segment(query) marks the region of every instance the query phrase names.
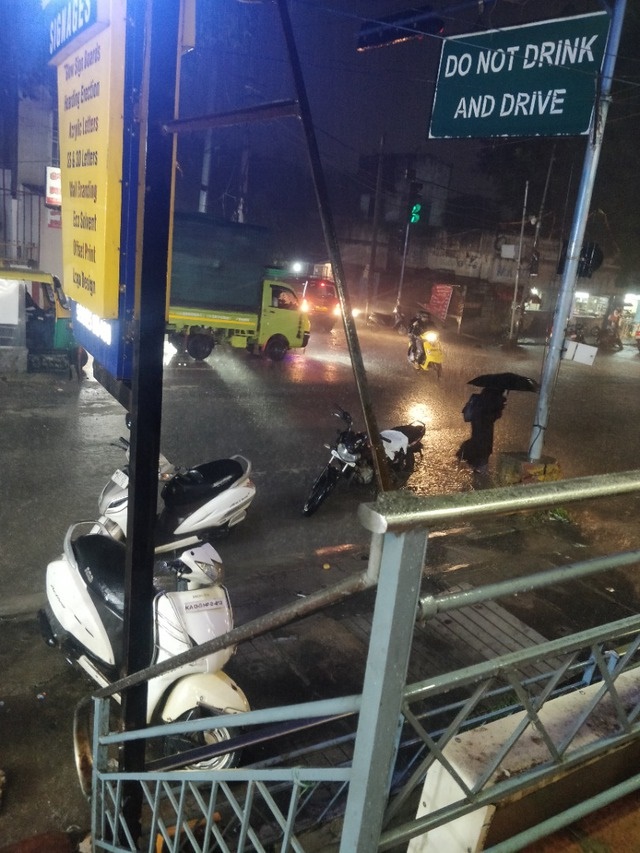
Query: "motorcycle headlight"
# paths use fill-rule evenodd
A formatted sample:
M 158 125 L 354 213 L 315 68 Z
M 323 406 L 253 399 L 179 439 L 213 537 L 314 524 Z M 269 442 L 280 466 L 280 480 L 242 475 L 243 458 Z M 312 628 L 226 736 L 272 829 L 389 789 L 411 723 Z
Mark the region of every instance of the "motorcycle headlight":
M 438 333 L 434 331 L 428 331 L 425 335 L 425 340 L 430 343 L 435 343 L 438 339 Z
M 341 460 L 352 463 L 357 461 L 359 457 L 359 453 L 356 452 L 356 448 L 352 447 L 348 447 L 344 443 L 340 442 L 337 446 L 337 452 Z
M 215 560 L 210 561 L 212 562 L 207 562 L 195 561 L 196 567 L 213 583 L 221 582 L 223 578 L 223 567 L 222 563 Z

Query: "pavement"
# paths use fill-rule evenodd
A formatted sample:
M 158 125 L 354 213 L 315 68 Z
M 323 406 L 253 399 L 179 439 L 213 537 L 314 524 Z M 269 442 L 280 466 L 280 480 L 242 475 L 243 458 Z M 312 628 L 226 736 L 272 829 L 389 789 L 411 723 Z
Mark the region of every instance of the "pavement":
M 90 827 L 90 809 L 78 786 L 72 750 L 71 727 L 73 707 L 91 691 L 90 685 L 71 669 L 58 651 L 48 648 L 40 638 L 35 615 L 44 593 L 21 582 L 19 541 L 5 533 L 5 543 L 11 543 L 19 595 L 0 603 L 0 765 L 5 777 L 0 779 L 0 846 L 1 853 L 73 853 Z M 612 502 L 602 516 L 599 509 L 514 516 L 482 524 L 432 532 L 425 571 L 430 584 L 490 583 L 509 574 L 542 570 L 622 548 L 621 529 L 628 530 L 623 511 Z M 371 616 L 374 592 L 370 591 L 240 647 L 226 670 L 240 683 L 254 708 L 359 692 L 365 663 L 366 628 Z M 267 564 L 257 558 L 240 581 L 229 572 L 227 581 L 237 626 L 334 583 L 366 567 L 367 548 L 347 543 L 339 548 L 319 549 L 290 556 L 285 563 Z M 640 831 L 627 823 L 635 818 L 635 798 L 630 806 L 623 802 L 530 849 L 530 853 L 595 849 L 601 853 L 639 850 Z M 589 606 L 566 613 L 551 612 L 544 599 L 532 593 L 508 604 L 515 618 L 548 639 L 582 628 Z M 427 654 L 416 663 L 423 676 L 477 661 L 479 650 L 467 644 L 461 660 L 461 643 L 440 643 L 436 654 Z M 12 457 L 29 459 L 35 437 L 28 427 L 30 401 L 38 397 L 38 382 L 27 383 L 24 398 L 25 429 L 6 450 Z M 607 601 L 610 619 L 640 607 L 640 593 L 634 578 L 626 578 L 624 602 Z M 601 579 L 580 593 L 602 606 Z M 60 429 L 53 405 L 49 432 L 57 434 Z M 633 840 L 631 846 L 620 846 L 616 831 Z M 21 507 L 23 528 L 29 512 L 28 499 Z M 582 847 L 584 837 L 597 841 L 598 847 Z M 68 387 L 61 382 L 60 394 L 73 398 Z

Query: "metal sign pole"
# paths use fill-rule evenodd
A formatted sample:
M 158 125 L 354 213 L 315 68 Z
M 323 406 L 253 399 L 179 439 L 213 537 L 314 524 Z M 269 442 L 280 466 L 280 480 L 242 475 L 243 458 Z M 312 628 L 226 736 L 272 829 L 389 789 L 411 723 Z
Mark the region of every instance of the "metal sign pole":
M 130 481 L 125 582 L 125 608 L 123 630 L 124 670 L 128 675 L 149 665 L 153 646 L 152 613 L 155 521 L 157 496 L 157 470 L 160 441 L 166 290 L 174 139 L 161 126 L 174 115 L 180 5 L 168 0 L 135 0 L 128 9 L 135 26 L 131 31 L 140 42 L 143 63 L 142 84 L 139 100 L 140 132 L 140 191 L 136 221 L 137 261 L 133 330 L 134 348 L 132 380 Z M 145 683 L 123 694 L 123 717 L 126 730 L 144 727 L 147 717 L 147 693 Z M 137 782 L 126 780 L 123 813 L 129 830 L 134 838 L 139 836 L 142 793 Z M 125 772 L 139 772 L 145 765 L 144 740 L 125 743 L 120 765 Z
M 533 462 L 541 459 L 545 432 L 548 424 L 550 399 L 560 363 L 564 342 L 564 333 L 573 298 L 578 266 L 601 148 L 610 99 L 612 80 L 619 44 L 626 4 L 626 0 L 618 0 L 614 9 L 603 67 L 600 92 L 592 116 L 592 133 L 587 144 L 576 208 L 568 246 L 564 272 L 554 315 L 548 354 L 544 365 L 538 402 L 530 441 L 529 460 Z

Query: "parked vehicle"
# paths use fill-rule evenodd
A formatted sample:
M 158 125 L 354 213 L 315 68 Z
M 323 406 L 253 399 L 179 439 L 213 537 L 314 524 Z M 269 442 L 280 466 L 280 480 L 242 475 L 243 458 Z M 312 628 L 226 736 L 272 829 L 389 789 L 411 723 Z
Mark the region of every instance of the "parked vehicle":
M 614 329 L 607 327 L 594 327 L 591 332 L 591 334 L 595 340 L 595 344 L 598 348 L 622 351 L 624 348 L 618 332 Z
M 103 688 L 119 678 L 123 657 L 122 633 L 124 609 L 125 545 L 105 535 L 80 532 L 90 521 L 70 526 L 65 537 L 62 555 L 47 565 L 46 576 L 47 605 L 38 614 L 42 634 L 48 645 L 60 647 L 70 661 Z M 219 555 L 210 544 L 204 544 L 163 565 L 177 578 L 177 589 L 173 591 L 158 590 L 152 602 L 154 647 L 151 664 L 164 661 L 229 631 L 234 625 L 228 592 L 221 582 L 222 565 Z M 147 723 L 180 721 L 249 710 L 249 704 L 241 688 L 222 671 L 234 652 L 234 648 L 226 648 L 153 678 L 148 683 Z M 214 725 L 179 745 L 171 741 L 173 751 L 230 740 L 230 731 Z M 204 759 L 190 766 L 194 769 L 220 769 L 237 764 L 238 753 L 232 752 Z
M 234 347 L 263 353 L 272 360 L 281 360 L 290 348 L 305 348 L 309 340 L 310 322 L 307 313 L 303 311 L 293 287 L 285 281 L 284 271 L 266 267 L 271 252 L 269 234 L 266 229 L 239 223 L 221 223 L 204 214 L 176 214 L 174 218 L 171 284 L 167 331 L 171 344 L 184 349 L 196 360 L 203 360 L 210 355 L 215 345 L 225 342 Z
M 77 377 L 81 379 L 81 372 L 88 360 L 87 352 L 77 345 L 73 335 L 69 303 L 58 277 L 45 271 L 15 267 L 5 267 L 0 270 L 0 281 L 8 288 L 20 287 L 24 295 L 20 297 L 25 302 L 25 341 L 27 349 L 27 367 L 30 372 L 68 371 L 70 378 L 73 370 L 77 371 Z
M 410 323 L 406 316 L 404 311 L 400 305 L 396 304 L 393 310 L 393 327 L 400 335 L 405 336 L 409 333 L 409 329 Z
M 409 344 L 407 354 L 408 361 L 417 370 L 427 371 L 432 367 L 435 371 L 439 380 L 442 372 L 443 354 L 439 333 L 427 312 L 420 312 L 411 322 L 409 328 Z
M 566 339 L 578 343 L 586 343 L 584 324 L 577 322 L 576 323 L 568 325 L 566 329 Z
M 330 279 L 318 277 L 310 277 L 303 283 L 301 293 L 301 308 L 309 314 L 311 330 L 331 331 L 341 316 L 341 310 L 335 283 Z
M 314 483 L 303 508 L 303 515 L 310 516 L 317 510 L 333 490 L 339 480 L 344 479 L 366 485 L 373 481 L 374 475 L 372 452 L 368 436 L 365 432 L 354 432 L 352 416 L 338 405 L 333 414 L 344 422 L 345 426 L 339 429 L 334 444 L 325 446 L 330 450 L 330 459 Z M 416 421 L 411 424 L 381 431 L 380 435 L 385 452 L 386 459 L 393 473 L 400 476 L 407 477 L 414 471 L 415 453 L 421 453 L 425 427 L 424 423 Z
M 251 478 L 252 462 L 240 455 L 218 459 L 190 468 L 178 468 L 161 455 L 159 461 L 159 479 L 164 482 L 161 494 L 163 505 L 156 522 L 156 554 L 170 553 L 192 546 L 209 538 L 220 538 L 245 519 L 256 490 Z M 99 498 L 99 516 L 96 532 L 105 531 L 114 539 L 125 540 L 127 528 L 129 472 L 126 465 L 114 472 Z M 123 436 L 117 444 L 128 452 L 130 443 Z

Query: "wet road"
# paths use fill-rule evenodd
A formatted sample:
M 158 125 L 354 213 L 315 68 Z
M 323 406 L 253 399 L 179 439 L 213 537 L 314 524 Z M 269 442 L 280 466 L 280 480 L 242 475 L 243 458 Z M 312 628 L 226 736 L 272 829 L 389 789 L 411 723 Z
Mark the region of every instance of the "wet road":
M 362 425 L 355 385 L 343 334 L 316 335 L 305 354 L 292 354 L 278 365 L 239 352 L 215 351 L 206 363 L 171 361 L 165 373 L 162 449 L 177 464 L 189 465 L 240 451 L 253 461 L 257 495 L 247 520 L 225 541 L 218 543 L 241 622 L 255 597 L 244 579 L 292 554 L 310 560 L 319 549 L 369 541 L 354 516 L 357 505 L 373 495 L 367 488 L 338 489 L 312 519 L 300 514 L 310 485 L 328 457 L 322 443 L 333 439 L 338 422 L 330 413 L 335 402 L 351 410 L 358 427 Z M 46 563 L 58 554 L 68 524 L 95 516 L 99 492 L 124 455 L 109 443 L 124 431 L 124 410 L 90 376 L 79 385 L 63 376 L 0 377 L 2 476 L 0 574 L 2 585 L 0 617 L 17 612 L 32 614 L 42 601 Z M 23 620 L 2 619 L 0 727 L 8 784 L 0 820 L 0 839 L 17 841 L 33 831 L 88 824 L 88 809 L 76 784 L 69 743 L 69 711 L 87 691 L 87 684 L 66 665 L 61 654 L 43 646 L 33 616 Z M 478 373 L 512 370 L 538 378 L 543 347 L 522 347 L 515 353 L 452 338 L 446 340 L 443 380 L 411 370 L 405 359 L 405 340 L 390 332 L 361 329 L 360 336 L 373 405 L 380 428 L 420 418 L 427 424 L 424 456 L 409 485 L 423 495 L 472 489 L 472 473 L 456 464 L 455 451 L 469 431 L 459 412 L 471 389 L 465 382 Z M 599 355 L 593 368 L 568 363 L 561 367 L 545 449 L 560 461 L 565 477 L 636 468 L 638 456 L 640 356 L 630 346 L 622 354 Z M 545 602 L 519 597 L 519 615 L 529 624 L 531 615 L 560 627 L 616 597 L 628 603 L 637 597 L 636 585 L 618 577 L 610 590 L 594 585 L 581 591 L 581 613 L 575 614 L 575 597 L 560 590 Z M 532 394 L 511 394 L 504 416 L 496 425 L 496 450 L 527 450 L 536 402 Z M 525 569 L 519 532 L 490 543 L 464 569 L 454 547 L 445 561 L 461 573 L 473 572 L 474 580 L 497 580 L 496 548 L 518 555 L 516 570 Z M 631 498 L 612 501 L 605 532 L 617 531 L 621 550 L 635 534 L 637 509 Z M 560 562 L 583 556 L 569 541 L 547 540 L 541 529 L 541 549 L 556 548 Z M 599 506 L 592 527 L 601 530 L 604 509 Z M 430 562 L 442 551 L 437 542 L 430 546 Z M 462 558 L 470 561 L 468 544 Z M 267 595 L 258 604 L 268 607 Z
M 216 350 L 205 363 L 182 363 L 176 356 L 165 368 L 162 450 L 176 464 L 190 465 L 238 452 L 252 459 L 257 493 L 248 518 L 219 548 L 226 564 L 236 571 L 292 554 L 308 555 L 319 549 L 368 540 L 355 517 L 356 505 L 373 497 L 371 488 L 340 485 L 313 518 L 303 518 L 301 511 L 310 486 L 329 456 L 323 444 L 333 439 L 339 422 L 331 413 L 335 402 L 352 412 L 356 428 L 363 428 L 358 396 L 342 331 L 314 336 L 306 353 L 293 353 L 277 364 L 239 352 Z M 5 546 L 0 552 L 5 607 L 11 597 L 36 598 L 42 593 L 45 565 L 58 551 L 68 524 L 96 516 L 98 495 L 114 469 L 124 462 L 122 451 L 109 444 L 124 431 L 124 410 L 90 377 L 79 385 L 58 377 L 43 375 L 1 383 L 4 493 L 0 513 Z M 408 485 L 419 494 L 460 492 L 473 487 L 472 473 L 455 459 L 455 451 L 468 432 L 460 411 L 471 390 L 466 381 L 479 373 L 510 370 L 539 378 L 544 347 L 523 346 L 513 353 L 450 336 L 445 339 L 445 361 L 442 379 L 412 369 L 405 360 L 405 340 L 389 331 L 363 328 L 359 332 L 373 407 L 380 429 L 420 418 L 427 426 L 423 457 Z M 636 468 L 640 454 L 640 354 L 629 346 L 621 353 L 599 354 L 592 367 L 571 363 L 561 365 L 544 451 L 559 460 L 565 477 Z M 504 415 L 496 424 L 495 451 L 528 450 L 537 397 L 527 393 L 511 393 Z
M 332 440 L 340 423 L 331 413 L 336 402 L 353 413 L 356 429 L 363 427 L 357 392 L 343 332 L 314 335 L 306 353 L 292 353 L 279 365 L 238 353 L 215 351 L 205 364 L 179 365 L 175 359 L 166 369 L 163 448 L 169 458 L 191 463 L 238 451 L 252 458 L 258 492 L 248 521 L 220 547 L 225 559 L 238 564 L 274 558 L 280 553 L 311 553 L 314 549 L 368 539 L 353 516 L 358 503 L 372 498 L 369 488 L 341 484 L 316 514 L 307 520 L 300 513 L 311 484 L 329 457 L 323 444 Z M 473 474 L 455 460 L 455 452 L 469 431 L 460 411 L 472 389 L 466 382 L 479 373 L 510 370 L 539 379 L 544 351 L 543 346 L 522 346 L 514 353 L 450 336 L 445 340 L 445 362 L 442 379 L 412 369 L 405 359 L 406 341 L 387 330 L 358 329 L 374 412 L 380 429 L 419 418 L 427 424 L 423 457 L 408 485 L 420 495 L 457 492 L 473 488 Z M 635 468 L 639 457 L 640 438 L 636 425 L 640 416 L 640 355 L 630 346 L 623 353 L 599 354 L 593 367 L 570 363 L 562 364 L 553 400 L 544 453 L 559 459 L 564 476 L 576 476 Z M 537 397 L 528 393 L 511 393 L 502 419 L 496 424 L 495 451 L 526 451 L 529 445 Z M 185 416 L 198 400 L 195 419 Z

